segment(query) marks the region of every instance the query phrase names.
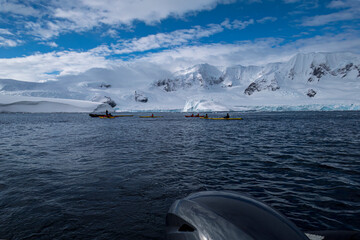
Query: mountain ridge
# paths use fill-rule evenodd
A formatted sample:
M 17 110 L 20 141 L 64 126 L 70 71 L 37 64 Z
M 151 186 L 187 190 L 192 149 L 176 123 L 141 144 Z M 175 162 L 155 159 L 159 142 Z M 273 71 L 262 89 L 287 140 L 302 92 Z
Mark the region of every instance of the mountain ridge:
M 162 110 L 181 109 L 188 110 L 245 109 L 249 106 L 255 106 L 259 109 L 263 106 L 278 106 L 286 104 L 293 106 L 298 105 L 329 104 L 333 106 L 340 104 L 348 106 L 360 104 L 360 56 L 352 53 L 300 53 L 284 62 L 277 62 L 259 66 L 248 66 L 236 65 L 225 67 L 212 66 L 206 63 L 200 64 L 160 77 L 149 74 L 143 69 L 129 69 L 135 74 L 131 75 L 124 67 L 117 71 L 109 69 L 104 70 L 98 69 L 96 77 L 89 77 L 88 71 L 81 75 L 72 76 L 42 83 L 33 83 L 7 79 L 0 79 L 0 94 L 5 95 L 85 100 L 94 102 L 107 103 L 118 110 Z M 142 84 L 126 84 L 135 76 L 141 79 Z
M 195 86 L 204 86 L 219 85 L 222 87 L 245 86 L 244 94 L 252 95 L 253 93 L 265 90 L 275 91 L 286 85 L 290 80 L 300 82 L 304 84 L 312 82 L 319 82 L 324 76 L 329 75 L 336 77 L 341 75 L 341 79 L 347 77 L 350 72 L 357 72 L 355 78 L 360 78 L 360 56 L 349 53 L 308 53 L 310 54 L 299 53 L 286 62 L 271 63 L 261 66 L 248 66 L 236 65 L 227 67 L 222 71 L 214 66 L 207 64 L 196 65 L 187 69 L 179 71 L 173 74 L 174 77 L 156 81 L 154 85 L 164 89 L 167 92 L 175 91 L 181 88 L 189 88 Z M 216 72 L 216 74 L 203 74 L 203 69 L 212 69 L 207 72 Z M 203 84 L 204 80 L 210 84 Z M 354 78 L 353 74 L 350 78 Z M 202 71 L 197 70 L 202 68 Z

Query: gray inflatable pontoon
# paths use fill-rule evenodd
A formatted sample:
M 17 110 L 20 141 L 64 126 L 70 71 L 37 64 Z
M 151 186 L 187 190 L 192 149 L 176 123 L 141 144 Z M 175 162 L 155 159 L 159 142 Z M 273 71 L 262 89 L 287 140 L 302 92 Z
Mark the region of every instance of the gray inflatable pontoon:
M 360 240 L 360 236 L 359 232 L 345 231 L 329 231 L 304 233 L 299 229 L 289 220 L 284 216 L 267 205 L 250 197 L 231 192 L 206 191 L 192 194 L 185 198 L 175 201 L 172 205 L 166 217 L 166 223 L 167 227 L 166 232 L 168 240 L 310 240 Z

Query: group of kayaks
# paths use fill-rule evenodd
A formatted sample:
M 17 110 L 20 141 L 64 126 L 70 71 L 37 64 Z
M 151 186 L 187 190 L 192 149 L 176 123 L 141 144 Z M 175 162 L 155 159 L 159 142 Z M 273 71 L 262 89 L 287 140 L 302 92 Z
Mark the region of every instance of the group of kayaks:
M 89 116 L 92 117 L 97 118 L 95 117 L 100 118 L 110 118 L 125 117 L 133 117 L 133 115 L 120 115 L 104 114 L 91 114 L 90 112 Z
M 218 120 L 243 120 L 243 118 L 230 118 L 229 114 L 225 115 L 227 116 L 221 117 L 216 118 L 210 117 L 207 115 L 209 114 L 203 115 L 196 114 L 198 115 L 191 114 L 193 115 L 186 115 L 184 116 L 188 118 L 193 117 L 203 119 Z
M 196 114 L 198 115 L 191 114 L 193 115 L 186 115 L 184 116 L 188 118 L 193 117 L 202 119 L 219 120 L 244 120 L 241 118 L 230 118 L 229 114 L 226 114 L 228 115 L 224 117 L 220 117 L 216 118 L 210 117 L 206 114 L 207 115 L 202 115 Z M 111 118 L 126 117 L 132 117 L 135 115 L 113 115 L 109 113 L 105 114 L 94 114 L 93 113 L 89 114 L 90 117 L 99 118 L 108 118 L 113 119 Z M 154 114 L 153 114 L 149 116 L 138 116 L 141 118 L 161 118 L 164 116 L 154 116 Z
M 113 115 L 109 113 L 107 114 L 91 114 L 93 113 L 89 114 L 90 117 L 97 118 L 110 118 L 127 117 L 132 117 L 135 115 Z M 138 116 L 141 118 L 161 118 L 164 116 L 154 116 L 153 114 L 150 116 Z

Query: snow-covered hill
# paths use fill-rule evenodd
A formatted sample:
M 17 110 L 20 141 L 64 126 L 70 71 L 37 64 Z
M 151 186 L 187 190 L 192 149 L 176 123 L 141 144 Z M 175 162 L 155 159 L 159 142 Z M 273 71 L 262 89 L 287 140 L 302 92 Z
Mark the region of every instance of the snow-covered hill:
M 90 102 L 107 103 L 119 111 L 181 111 L 217 111 L 240 110 L 360 110 L 360 56 L 349 53 L 310 53 L 308 54 L 298 54 L 286 62 L 278 63 L 272 63 L 262 66 L 240 66 L 218 67 L 207 64 L 201 64 L 170 74 L 156 74 L 154 68 L 147 67 L 108 69 L 93 69 L 83 74 L 61 78 L 56 81 L 37 83 L 24 82 L 7 79 L 0 79 L 0 94 L 4 96 L 20 96 L 54 98 L 85 100 Z

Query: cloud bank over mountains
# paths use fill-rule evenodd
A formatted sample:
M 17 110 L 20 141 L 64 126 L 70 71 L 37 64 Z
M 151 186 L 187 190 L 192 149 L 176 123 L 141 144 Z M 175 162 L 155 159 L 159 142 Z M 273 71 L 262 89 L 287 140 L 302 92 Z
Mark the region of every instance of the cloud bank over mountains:
M 298 53 L 321 52 L 347 52 L 360 53 L 360 18 L 358 13 L 360 9 L 360 2 L 356 0 L 312 1 L 310 5 L 306 0 L 278 1 L 227 0 L 171 1 L 166 0 L 126 1 L 109 0 L 103 1 L 88 0 L 76 1 L 64 0 L 36 1 L 0 0 L 0 78 L 6 78 L 37 82 L 56 80 L 65 76 L 74 76 L 95 68 L 115 69 L 119 67 L 141 71 L 141 64 L 150 64 L 155 71 L 175 71 L 198 64 L 207 63 L 217 66 L 248 65 L 262 65 L 270 62 L 285 61 Z

